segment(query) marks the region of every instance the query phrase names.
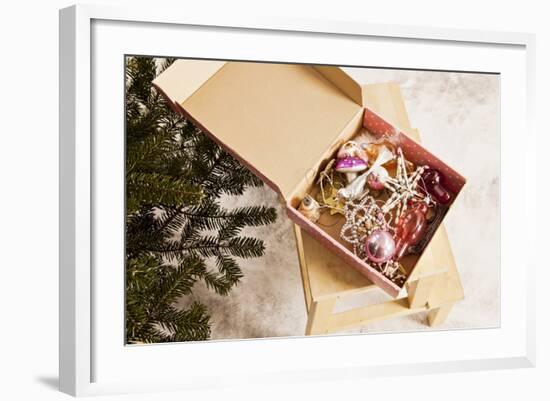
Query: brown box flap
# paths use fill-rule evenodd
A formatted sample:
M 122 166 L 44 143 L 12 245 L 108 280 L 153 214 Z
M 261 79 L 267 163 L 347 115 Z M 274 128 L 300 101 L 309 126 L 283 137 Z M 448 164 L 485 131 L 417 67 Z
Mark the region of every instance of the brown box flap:
M 322 155 L 352 118 L 362 111 L 362 106 L 349 97 L 321 72 L 308 65 L 236 62 L 225 62 L 178 60 L 155 80 L 155 84 L 186 113 L 214 136 L 216 140 L 230 150 L 239 158 L 265 178 L 286 198 L 316 163 Z M 348 80 L 347 89 L 356 90 Z M 336 67 L 324 67 L 330 69 L 340 70 Z
M 170 67 L 158 76 L 153 82 L 156 87 L 161 89 L 164 93 L 171 101 L 179 103 L 188 98 L 195 92 L 220 69 L 224 66 L 226 62 L 222 61 L 190 60 L 177 60 Z

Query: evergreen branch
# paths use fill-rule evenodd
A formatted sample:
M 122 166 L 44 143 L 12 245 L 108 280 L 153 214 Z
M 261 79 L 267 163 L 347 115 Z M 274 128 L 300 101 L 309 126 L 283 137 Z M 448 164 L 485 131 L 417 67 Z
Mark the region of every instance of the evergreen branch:
M 191 256 L 186 258 L 175 268 L 169 268 L 164 276 L 159 280 L 158 284 L 160 291 L 160 296 L 155 300 L 158 305 L 172 304 L 181 296 L 190 294 L 192 288 L 196 281 L 196 276 L 201 276 L 206 269 L 204 263 L 201 259 Z
M 135 172 L 127 175 L 127 208 L 130 213 L 138 210 L 140 205 L 146 204 L 151 206 L 162 204 L 171 206 L 175 206 L 184 203 L 193 203 L 200 202 L 204 196 L 203 190 L 181 179 L 156 173 Z
M 217 256 L 220 251 L 227 252 L 234 256 L 245 258 L 252 258 L 264 256 L 265 246 L 262 240 L 250 237 L 240 237 L 232 238 L 227 241 L 220 242 L 218 238 L 206 236 L 187 244 L 181 245 L 168 244 L 159 246 L 153 246 L 146 249 L 150 252 L 172 258 L 176 258 L 183 253 L 188 253 L 194 255 L 200 255 L 206 257 L 210 257 Z
M 166 142 L 173 136 L 172 132 L 162 130 L 156 135 L 152 135 L 141 142 L 137 144 L 130 144 L 127 152 L 126 163 L 126 177 L 137 168 L 141 167 L 142 171 L 150 168 L 151 160 L 156 157 L 162 157 L 164 152 L 169 151 L 169 146 Z
M 172 326 L 172 334 L 168 340 L 172 342 L 189 341 L 199 341 L 208 339 L 210 336 L 210 328 L 209 323 L 210 317 L 207 312 L 206 307 L 198 302 L 194 302 L 187 310 L 176 310 L 173 308 L 168 308 L 166 312 L 170 311 L 168 316 L 164 316 L 163 322 L 165 322 L 171 318 L 174 323 Z
M 258 206 L 250 206 L 248 207 L 237 208 L 228 212 L 210 213 L 190 212 L 183 210 L 179 213 L 191 218 L 210 219 L 218 220 L 223 219 L 240 219 L 247 225 L 258 226 L 270 224 L 276 220 L 276 211 L 274 207 Z
M 245 258 L 257 258 L 263 256 L 265 250 L 265 246 L 263 241 L 259 239 L 250 237 L 237 237 L 229 240 L 226 247 L 231 254 L 238 257 Z

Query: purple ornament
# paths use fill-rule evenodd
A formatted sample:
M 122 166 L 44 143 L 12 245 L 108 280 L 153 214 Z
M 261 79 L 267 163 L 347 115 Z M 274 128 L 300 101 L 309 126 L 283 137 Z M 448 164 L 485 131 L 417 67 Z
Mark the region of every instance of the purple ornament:
M 336 160 L 335 170 L 341 173 L 345 173 L 347 178 L 348 182 L 352 182 L 356 177 L 358 172 L 365 170 L 367 167 L 367 163 L 359 157 L 350 156 L 342 158 Z
M 352 172 L 357 172 L 362 171 L 366 169 L 367 165 L 363 160 L 357 157 L 350 156 L 339 159 L 337 159 L 335 169 L 336 171 L 345 173 Z
M 382 263 L 391 259 L 395 252 L 395 242 L 391 234 L 387 231 L 380 229 L 376 229 L 367 238 L 364 249 L 369 260 L 375 263 Z

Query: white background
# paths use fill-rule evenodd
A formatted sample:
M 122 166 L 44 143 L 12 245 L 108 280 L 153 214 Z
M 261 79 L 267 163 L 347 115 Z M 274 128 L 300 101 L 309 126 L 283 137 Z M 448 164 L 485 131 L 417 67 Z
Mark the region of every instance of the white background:
M 57 9 L 71 3 L 62 1 L 27 1 L 3 6 L 1 27 L 2 63 L 2 93 L 0 97 L 2 114 L 0 155 L 2 186 L 1 208 L 3 215 L 0 225 L 2 258 L 0 284 L 1 325 L 0 330 L 0 393 L 3 399 L 62 399 L 67 397 L 55 392 L 57 376 L 57 241 L 58 201 L 57 70 Z M 361 397 L 386 397 L 399 391 L 414 399 L 455 399 L 491 397 L 538 399 L 547 398 L 549 392 L 545 385 L 550 373 L 548 349 L 549 327 L 544 284 L 549 276 L 544 257 L 537 273 L 538 293 L 538 367 L 534 369 L 430 376 L 405 377 L 306 384 L 275 388 L 231 389 L 222 396 L 226 399 L 254 399 L 261 395 L 262 399 L 297 398 L 339 399 Z M 359 19 L 372 22 L 515 31 L 537 32 L 537 87 L 550 88 L 548 77 L 542 73 L 549 70 L 550 31 L 546 27 L 548 13 L 529 1 L 507 5 L 502 2 L 486 2 L 463 0 L 451 3 L 414 1 L 380 2 L 361 1 L 356 4 L 340 1 L 327 3 L 326 8 L 319 5 L 310 6 L 305 2 L 258 2 L 255 14 L 346 20 Z M 238 6 L 237 0 L 214 6 L 203 1 L 201 6 L 180 0 L 175 2 L 190 13 L 196 7 L 222 14 L 239 13 L 250 8 Z M 539 88 L 537 95 L 539 141 L 547 143 L 542 124 L 548 102 L 544 92 Z M 118 397 L 138 400 L 193 398 L 198 394 L 164 394 Z M 544 215 L 539 223 L 539 249 L 543 249 L 542 225 L 549 220 Z M 222 397 L 218 390 L 204 394 L 213 399 Z M 154 6 L 159 7 L 162 1 L 154 1 Z M 539 153 L 539 164 L 542 169 L 542 158 Z M 539 202 L 542 212 L 544 204 Z

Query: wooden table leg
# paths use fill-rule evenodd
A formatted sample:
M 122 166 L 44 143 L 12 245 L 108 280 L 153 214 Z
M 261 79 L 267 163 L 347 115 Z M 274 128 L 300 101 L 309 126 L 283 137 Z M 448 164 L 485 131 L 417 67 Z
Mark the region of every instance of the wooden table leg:
M 308 318 L 306 329 L 306 335 L 315 335 L 327 333 L 329 328 L 331 318 L 333 314 L 334 307 L 337 297 L 327 297 L 319 300 L 313 300 L 309 309 Z
M 408 295 L 409 305 L 411 309 L 422 307 L 426 305 L 431 291 L 439 275 L 433 275 L 431 276 L 423 277 L 408 284 Z
M 428 322 L 430 326 L 436 326 L 441 324 L 445 321 L 455 303 L 451 302 L 440 306 L 436 308 L 430 309 L 428 313 Z

